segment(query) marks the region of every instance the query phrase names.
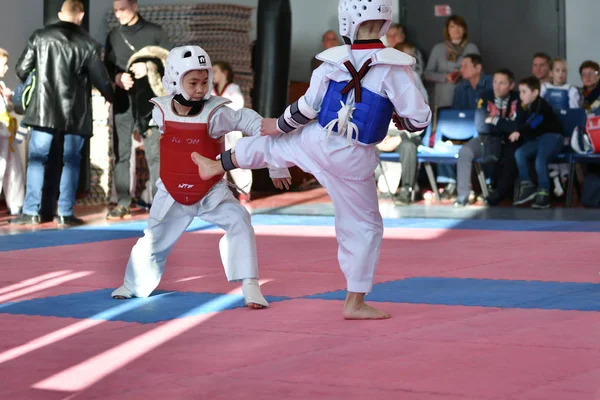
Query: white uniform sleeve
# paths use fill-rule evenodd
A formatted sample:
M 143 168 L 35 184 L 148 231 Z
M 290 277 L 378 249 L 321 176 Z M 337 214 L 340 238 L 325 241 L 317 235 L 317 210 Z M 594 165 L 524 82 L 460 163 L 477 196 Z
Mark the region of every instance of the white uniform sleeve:
M 545 95 L 547 91 L 547 83 L 543 83 L 541 86 L 540 95 L 540 97 L 545 98 Z
M 221 107 L 214 112 L 209 122 L 210 130 L 209 134 L 213 138 L 217 139 L 230 132 L 235 131 L 240 131 L 250 136 L 260 135 L 261 122 L 262 118 L 256 111 L 247 108 L 243 108 L 238 110 L 234 110 L 228 107 Z
M 309 123 L 317 117 L 324 97 L 326 93 L 330 80 L 328 76 L 331 71 L 335 67 L 327 63 L 323 63 L 318 68 L 313 71 L 311 78 L 309 87 L 307 91 L 299 100 L 288 106 L 284 113 L 278 119 L 277 124 L 278 130 L 282 133 L 289 133 Z
M 210 120 L 209 125 L 210 132 L 209 133 L 211 137 L 217 139 L 230 132 L 235 131 L 240 131 L 250 136 L 260 135 L 260 131 L 262 118 L 256 111 L 245 108 L 236 111 L 228 107 L 222 107 L 215 111 Z M 269 174 L 272 179 L 279 178 L 291 178 L 288 168 L 274 168 L 269 165 Z
M 163 127 L 164 123 L 163 118 L 163 113 L 158 106 L 155 105 L 152 112 L 152 119 L 156 124 L 158 128 L 158 129 L 163 135 Z
M 396 112 L 404 129 L 409 132 L 415 132 L 423 130 L 430 124 L 432 115 L 430 107 L 427 104 L 419 90 L 415 84 L 412 68 L 408 67 L 400 67 L 390 66 L 387 73 L 382 77 L 383 89 L 394 106 Z
M 569 102 L 570 108 L 580 108 L 581 97 L 579 91 L 576 87 L 572 86 L 571 86 L 569 90 Z

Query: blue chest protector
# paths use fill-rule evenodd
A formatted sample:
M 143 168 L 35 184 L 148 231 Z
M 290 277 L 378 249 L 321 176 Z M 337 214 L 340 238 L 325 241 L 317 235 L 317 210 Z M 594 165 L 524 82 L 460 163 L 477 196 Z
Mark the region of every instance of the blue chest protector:
M 361 87 L 361 102 L 355 104 L 355 109 L 353 112 L 351 121 L 358 127 L 358 142 L 367 145 L 379 143 L 386 137 L 389 125 L 395 108 L 389 99 Z M 338 111 L 342 108 L 341 101 L 346 104 L 348 94 L 343 95 L 339 92 L 349 83 L 331 81 L 323 100 L 319 114 L 318 120 L 321 127 L 325 127 L 331 121 L 338 118 Z M 337 133 L 337 123 L 333 130 Z M 353 139 L 357 139 L 354 134 Z
M 568 90 L 552 88 L 548 88 L 544 96 L 545 100 L 551 105 L 553 109 L 558 110 L 562 110 L 569 109 L 569 94 Z

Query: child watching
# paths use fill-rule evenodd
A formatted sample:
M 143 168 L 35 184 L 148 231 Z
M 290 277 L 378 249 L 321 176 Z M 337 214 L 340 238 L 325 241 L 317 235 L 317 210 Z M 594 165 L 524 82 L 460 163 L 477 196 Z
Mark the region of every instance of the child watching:
M 522 106 L 517 117 L 519 124 L 519 130 L 510 134 L 509 139 L 512 143 L 522 138 L 524 142 L 517 150 L 515 154 L 519 176 L 520 185 L 518 195 L 513 205 L 521 205 L 534 200 L 532 207 L 540 209 L 550 208 L 550 199 L 549 194 L 550 184 L 548 166 L 548 161 L 560 153 L 564 146 L 563 127 L 550 104 L 540 96 L 541 86 L 539 79 L 532 77 L 521 79 L 519 86 L 519 92 Z M 535 159 L 535 167 L 537 175 L 537 188 L 532 182 L 528 164 L 530 159 Z

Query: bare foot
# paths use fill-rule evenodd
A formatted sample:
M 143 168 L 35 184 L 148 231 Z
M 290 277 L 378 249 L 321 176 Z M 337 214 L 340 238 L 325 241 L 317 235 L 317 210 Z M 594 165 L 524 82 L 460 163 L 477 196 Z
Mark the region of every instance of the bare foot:
M 365 294 L 363 293 L 348 292 L 344 306 L 343 317 L 348 320 L 363 320 L 386 319 L 391 318 L 391 315 L 388 313 L 368 305 L 364 301 Z
M 247 306 L 248 308 L 255 309 L 261 309 L 266 308 L 263 305 L 255 303 L 248 303 Z
M 388 313 L 368 305 L 366 303 L 362 303 L 359 307 L 353 306 L 345 305 L 344 309 L 343 314 L 344 319 L 349 320 L 371 320 L 388 319 L 392 316 Z
M 194 162 L 198 167 L 200 176 L 203 180 L 207 180 L 211 178 L 224 172 L 221 165 L 220 161 L 208 159 L 193 151 L 191 157 Z

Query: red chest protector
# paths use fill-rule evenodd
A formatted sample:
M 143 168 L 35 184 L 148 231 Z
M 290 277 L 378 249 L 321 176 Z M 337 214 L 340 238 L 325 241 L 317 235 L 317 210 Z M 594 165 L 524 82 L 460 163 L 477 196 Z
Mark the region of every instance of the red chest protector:
M 179 116 L 173 111 L 172 96 L 158 97 L 151 100 L 162 112 L 163 118 L 163 133 L 160 139 L 160 177 L 169 194 L 179 203 L 186 205 L 194 204 L 201 200 L 217 182 L 223 179 L 223 174 L 203 181 L 198 174 L 198 168 L 191 158 L 191 153 L 196 152 L 205 157 L 215 159 L 224 149 L 222 141 L 209 137 L 209 124 L 210 118 L 214 111 L 230 102 L 224 98 L 212 97 L 206 102 L 201 112 L 194 116 Z

